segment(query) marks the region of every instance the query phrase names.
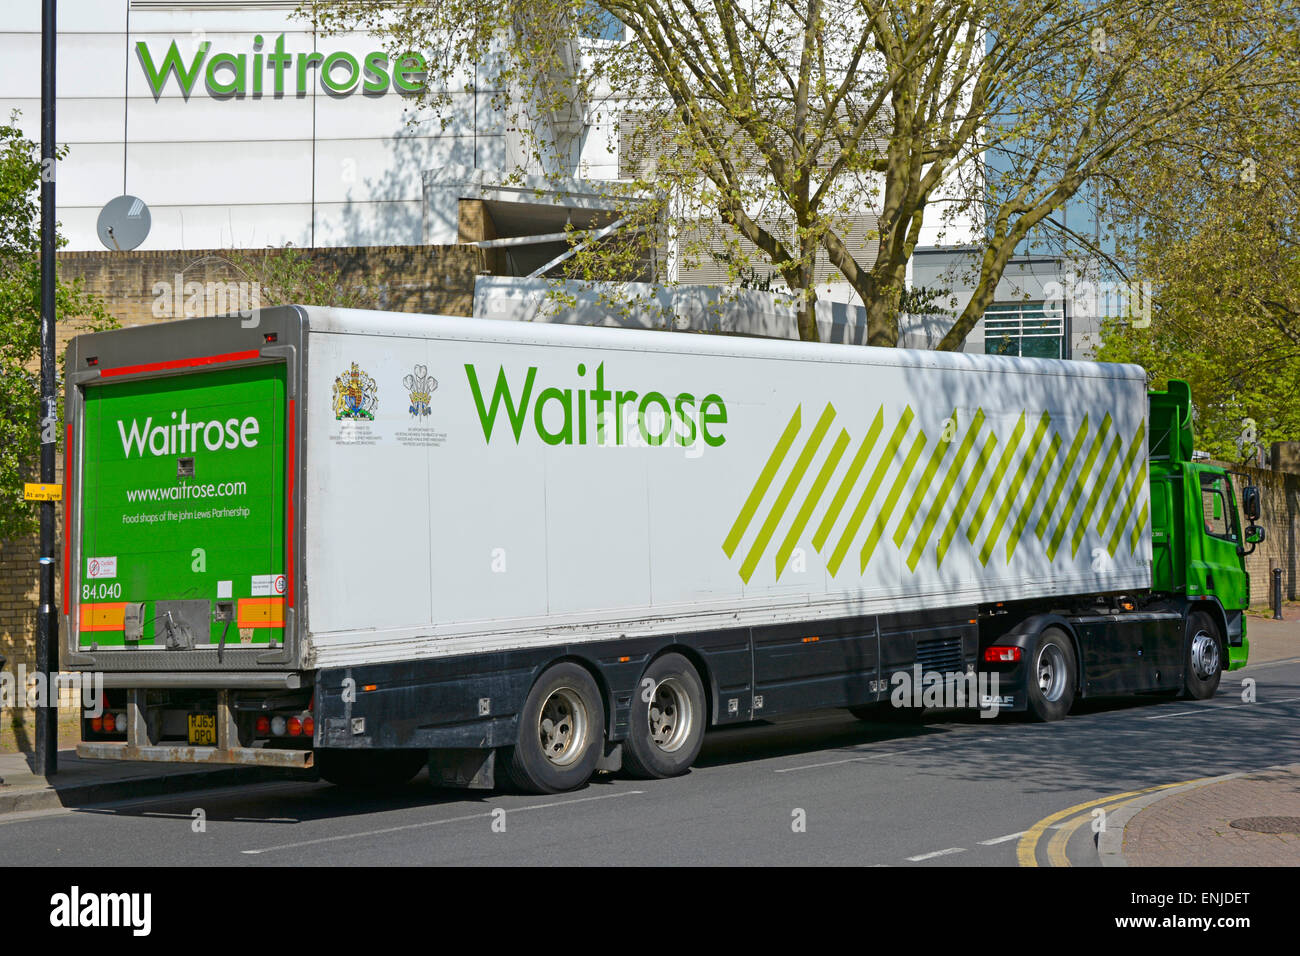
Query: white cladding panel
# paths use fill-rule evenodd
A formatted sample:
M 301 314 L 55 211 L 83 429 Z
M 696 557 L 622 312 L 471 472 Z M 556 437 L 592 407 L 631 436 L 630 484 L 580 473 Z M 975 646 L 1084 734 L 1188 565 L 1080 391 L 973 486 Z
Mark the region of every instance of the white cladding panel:
M 360 90 L 338 96 L 321 89 L 318 63 L 304 70 L 304 91 L 298 92 L 299 53 L 347 52 L 363 64 L 368 53 L 383 51 L 383 41 L 359 31 L 320 37 L 293 15 L 296 4 L 215 0 L 203 3 L 130 3 L 126 0 L 64 0 L 59 4 L 57 140 L 69 150 L 58 171 L 58 215 L 70 250 L 101 250 L 94 226 L 102 206 L 125 191 L 146 201 L 154 224 L 141 249 L 259 248 L 289 242 L 301 246 L 413 244 L 423 242 L 423 172 L 455 163 L 505 173 L 510 157 L 506 142 L 512 123 L 490 104 L 494 91 L 469 71 L 449 84 L 448 124 L 395 87 L 396 64 L 389 60 L 389 89 L 381 95 Z M 25 136 L 40 142 L 40 3 L 12 0 L 0 22 L 0 120 L 18 109 Z M 219 54 L 245 57 L 246 93 L 228 96 L 208 89 L 207 65 Z M 174 41 L 184 70 L 198 63 L 189 95 L 171 71 L 155 96 L 136 45 L 145 43 L 155 70 L 160 70 Z M 283 72 L 283 95 L 274 96 L 274 72 L 266 64 L 280 34 L 293 61 Z M 216 84 L 229 84 L 235 71 L 223 65 L 213 73 Z M 262 94 L 254 94 L 255 53 L 261 55 Z M 347 67 L 335 66 L 333 77 L 342 82 Z M 608 121 L 598 138 L 609 136 Z
M 1134 367 L 732 339 L 709 336 L 310 309 L 309 373 L 303 413 L 308 427 L 306 525 L 307 611 L 317 666 L 568 641 L 1149 587 L 1145 377 Z M 361 375 L 357 398 L 374 420 L 336 418 L 334 384 L 354 363 Z M 596 433 L 597 373 L 612 405 L 623 392 L 625 422 L 609 417 L 603 443 Z M 435 382 L 426 417 L 413 410 L 408 381 L 420 365 Z M 650 392 L 665 396 L 674 418 L 663 423 L 657 398 L 648 399 L 646 429 L 652 439 L 670 429 L 662 446 L 641 441 L 636 409 Z M 472 366 L 486 414 L 505 375 L 488 440 L 466 366 Z M 700 440 L 707 397 L 716 396 L 708 426 L 713 445 Z

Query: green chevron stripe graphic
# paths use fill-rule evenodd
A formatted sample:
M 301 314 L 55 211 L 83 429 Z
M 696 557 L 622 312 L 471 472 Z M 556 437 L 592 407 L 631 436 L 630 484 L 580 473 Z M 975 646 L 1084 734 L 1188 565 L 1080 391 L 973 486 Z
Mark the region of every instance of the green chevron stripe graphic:
M 1147 521 L 1148 515 L 1149 502 L 1144 502 L 1130 536 L 1130 554 L 1135 553 L 1141 533 Z
M 975 556 L 986 566 L 996 550 L 1003 548 L 1009 566 L 1017 549 L 1039 542 L 1049 563 L 1070 543 L 1070 560 L 1076 560 L 1085 537 L 1093 530 L 1113 557 L 1126 536 L 1134 553 L 1148 524 L 1146 426 L 1142 421 L 1126 441 L 1108 413 L 1094 429 L 1085 415 L 1075 430 L 1061 430 L 1048 410 L 1023 410 L 1003 439 L 993 432 L 983 409 L 977 407 L 959 442 L 954 438 L 959 409 L 942 423 L 943 435 L 931 444 L 909 405 L 890 426 L 883 405 L 876 409 L 865 435 L 855 446 L 850 427 L 839 427 L 836 408 L 828 402 L 807 435 L 802 432 L 802 405 L 797 407 L 775 443 L 724 540 L 723 553 L 738 560 L 738 575 L 748 585 L 770 551 L 775 580 L 780 581 L 812 527 L 811 544 L 822 557 L 831 576 L 838 575 L 852 546 L 858 549 L 860 575 L 888 538 L 913 573 L 933 543 L 936 569 L 941 567 L 958 533 L 963 530 Z M 751 533 L 743 557 L 737 551 Z
M 905 486 L 926 444 L 926 436 L 922 430 L 917 436 L 897 476 L 860 552 L 860 572 L 864 572 L 878 542 Z
M 827 564 L 828 569 L 833 576 L 837 573 L 850 544 L 860 526 L 881 482 L 890 466 L 914 417 L 912 409 L 908 406 L 891 436 L 872 475 Z
M 797 406 L 785 430 L 775 446 L 744 504 L 740 513 L 723 543 L 723 549 L 728 558 L 732 557 L 760 502 L 765 494 L 799 430 L 800 424 L 801 406 Z
M 922 524 L 907 560 L 909 570 L 915 571 L 916 566 L 957 480 L 983 426 L 985 419 L 984 414 L 980 408 L 976 413 L 958 450 L 954 460 L 936 494 L 930 509 Z M 972 475 L 972 481 L 976 476 Z
M 1057 503 L 1071 473 L 1075 461 L 1085 442 L 1089 429 L 1089 420 L 1086 413 L 1067 454 L 1066 460 L 1053 486 L 1035 529 L 1036 536 L 1040 541 L 1046 532 L 1052 516 L 1055 512 Z
M 1123 531 L 1128 524 L 1129 518 L 1140 499 L 1145 477 L 1142 469 L 1138 469 L 1132 477 L 1126 496 L 1126 502 L 1115 524 L 1107 545 L 1107 551 L 1112 558 L 1115 554 Z
M 1145 460 L 1139 459 L 1137 466 L 1131 469 L 1124 495 L 1124 505 L 1115 521 L 1107 545 L 1109 556 L 1114 557 L 1124 530 L 1128 526 L 1129 520 L 1142 496 L 1142 492 L 1147 483 L 1147 468 Z M 1139 428 L 1133 444 L 1138 444 L 1145 439 L 1145 422 Z M 1105 527 L 1105 522 L 1099 522 L 1099 527 Z
M 1113 439 L 1101 470 L 1095 482 L 1071 539 L 1071 557 L 1076 556 L 1080 545 L 1087 531 L 1097 504 L 1113 467 L 1118 458 L 1123 443 L 1117 435 Z
M 980 563 L 986 566 L 1004 526 L 1010 511 L 1018 496 L 1050 423 L 1050 413 L 1044 411 L 1032 436 L 1027 450 L 1015 472 L 1009 488 L 1006 490 L 1002 504 L 997 513 L 980 553 Z M 1030 497 L 1023 506 L 1027 509 L 1032 508 L 1033 501 Z
M 850 441 L 847 430 L 841 430 L 811 488 L 780 546 L 775 559 L 777 580 L 779 580 L 796 545 L 798 538 L 802 534 L 813 511 Z
M 1103 446 L 1112 425 L 1111 417 L 1108 413 L 1103 420 L 1080 470 L 1078 477 L 1070 492 L 1069 498 L 1046 550 L 1049 561 L 1053 560 L 1073 517 L 1094 463 Z
M 1097 529 L 1104 535 L 1103 529 L 1110 525 L 1110 520 L 1122 495 L 1130 485 L 1130 477 L 1137 454 L 1141 448 L 1145 433 L 1145 423 L 1139 423 L 1138 429 L 1130 442 L 1127 451 L 1119 466 L 1114 485 L 1104 504 L 1097 521 Z
M 941 437 L 932 452 L 914 493 L 895 531 L 894 538 L 895 545 L 900 548 L 932 482 L 939 465 L 952 446 L 952 441 L 944 441 Z M 957 411 L 955 408 L 949 421 L 956 422 Z
M 1024 434 L 1026 423 L 1026 414 L 1022 413 L 1002 454 L 980 501 L 967 532 L 968 542 L 973 545 L 996 495 L 997 491 Z
M 748 553 L 741 567 L 741 578 L 747 583 L 759 561 L 799 484 L 828 430 L 835 415 L 834 407 L 828 403 L 816 424 L 812 433 L 787 477 L 772 507 Z
M 1009 564 L 1020 539 L 1027 525 L 1035 504 L 1039 499 L 1043 485 L 1059 458 L 1059 452 L 1062 442 L 1059 434 L 1053 433 L 1037 475 L 1030 487 L 1025 503 L 1022 507 L 1008 535 L 1006 546 L 1006 559 Z
M 849 494 L 856 482 L 883 428 L 883 405 L 877 412 L 868 432 L 859 447 L 813 538 L 814 547 L 820 553 L 824 546 L 830 531 L 838 517 Z
M 937 566 L 941 566 L 949 546 L 959 527 L 963 516 L 996 449 L 996 437 L 990 434 L 972 470 L 971 476 L 958 499 L 948 523 L 943 532 L 936 548 L 936 558 Z

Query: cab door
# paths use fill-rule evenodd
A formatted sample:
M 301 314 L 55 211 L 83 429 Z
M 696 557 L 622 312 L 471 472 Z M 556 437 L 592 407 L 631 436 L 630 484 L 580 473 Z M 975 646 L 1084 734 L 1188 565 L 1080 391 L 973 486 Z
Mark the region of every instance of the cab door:
M 1243 541 L 1235 497 L 1229 477 L 1219 470 L 1197 469 L 1195 482 L 1189 482 L 1189 492 L 1196 495 L 1199 500 L 1189 503 L 1188 531 L 1195 527 L 1192 519 L 1198 511 L 1200 520 L 1199 551 L 1198 559 L 1188 562 L 1188 593 L 1194 596 L 1217 596 L 1226 610 L 1243 609 L 1248 605 L 1249 584 L 1241 552 Z

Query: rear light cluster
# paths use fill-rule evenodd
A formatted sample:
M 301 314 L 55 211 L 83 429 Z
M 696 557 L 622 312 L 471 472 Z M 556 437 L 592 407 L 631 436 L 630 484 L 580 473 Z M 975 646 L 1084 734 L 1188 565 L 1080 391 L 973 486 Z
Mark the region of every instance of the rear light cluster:
M 994 646 L 984 649 L 984 661 L 988 663 L 1012 663 L 1020 661 L 1022 653 L 1022 648 L 1014 646 Z
M 259 715 L 256 721 L 255 730 L 258 736 L 293 737 L 312 737 L 314 733 L 314 719 L 309 715 L 301 718 L 296 716 L 286 718 L 282 716 L 269 717 L 265 715 Z
M 92 731 L 98 733 L 124 733 L 128 727 L 125 713 L 110 713 L 91 718 L 90 725 Z

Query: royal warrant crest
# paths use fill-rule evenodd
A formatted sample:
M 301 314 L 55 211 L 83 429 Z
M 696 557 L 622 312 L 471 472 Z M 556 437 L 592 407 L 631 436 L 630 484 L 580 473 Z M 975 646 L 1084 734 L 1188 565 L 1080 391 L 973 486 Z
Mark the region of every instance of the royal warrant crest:
M 377 402 L 377 386 L 374 380 L 358 367 L 357 363 L 353 362 L 349 370 L 336 377 L 333 387 L 333 409 L 337 420 L 373 420 Z

